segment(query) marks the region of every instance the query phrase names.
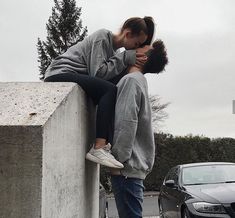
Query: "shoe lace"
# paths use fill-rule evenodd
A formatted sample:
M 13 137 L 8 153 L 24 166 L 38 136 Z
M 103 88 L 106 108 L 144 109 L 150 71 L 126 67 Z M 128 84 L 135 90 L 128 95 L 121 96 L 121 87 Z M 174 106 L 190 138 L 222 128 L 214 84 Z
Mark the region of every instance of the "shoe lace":
M 105 146 L 103 149 L 104 151 L 108 153 L 109 157 L 113 158 L 114 159 L 116 158 L 112 155 L 111 150 L 111 144 L 109 143 L 106 145 Z
M 105 145 L 103 149 L 109 153 L 111 153 L 111 144 L 109 143 Z

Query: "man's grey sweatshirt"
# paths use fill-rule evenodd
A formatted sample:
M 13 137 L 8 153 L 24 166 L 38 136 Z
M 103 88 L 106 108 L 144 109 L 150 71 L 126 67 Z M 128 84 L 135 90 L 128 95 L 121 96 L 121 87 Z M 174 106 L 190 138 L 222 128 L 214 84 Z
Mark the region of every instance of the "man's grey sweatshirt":
M 112 153 L 118 161 L 124 164 L 124 169 L 121 169 L 121 174 L 127 177 L 145 179 L 146 175 L 150 172 L 153 166 L 155 154 L 155 148 L 154 137 L 152 128 L 151 109 L 149 101 L 147 82 L 145 76 L 140 72 L 134 72 L 126 75 L 117 83 L 118 89 L 115 116 L 115 127 Z
M 102 29 L 95 32 L 86 38 L 82 41 L 69 48 L 65 53 L 57 57 L 53 60 L 51 64 L 46 71 L 45 78 L 56 74 L 72 72 L 75 73 L 79 73 L 97 77 L 107 80 L 111 79 L 116 76 L 120 74 L 127 66 L 135 64 L 136 56 L 136 50 L 126 50 L 120 53 L 116 52 L 113 45 L 113 33 L 105 29 Z

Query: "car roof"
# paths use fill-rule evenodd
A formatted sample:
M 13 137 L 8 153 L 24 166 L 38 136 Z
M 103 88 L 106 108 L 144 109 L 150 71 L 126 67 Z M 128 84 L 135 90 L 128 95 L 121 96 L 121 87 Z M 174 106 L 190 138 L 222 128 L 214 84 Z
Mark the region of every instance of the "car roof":
M 201 166 L 216 165 L 234 165 L 235 163 L 231 162 L 200 162 L 198 163 L 193 163 L 178 165 L 178 167 L 183 168 L 190 167 Z

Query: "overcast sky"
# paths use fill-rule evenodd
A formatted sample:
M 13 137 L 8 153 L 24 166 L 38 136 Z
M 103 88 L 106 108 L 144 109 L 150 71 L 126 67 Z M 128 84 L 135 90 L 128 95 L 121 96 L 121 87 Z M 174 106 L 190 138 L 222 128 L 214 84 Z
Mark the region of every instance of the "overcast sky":
M 210 137 L 235 137 L 235 114 L 232 114 L 232 100 L 235 100 L 235 0 L 147 0 L 143 1 L 137 0 L 82 0 L 77 2 L 77 6 L 82 7 L 82 15 L 83 25 L 88 27 L 89 34 L 100 28 L 106 28 L 116 33 L 127 18 L 134 16 L 151 16 L 155 19 L 156 27 L 156 38 L 161 38 L 166 44 L 170 63 L 163 74 L 157 75 L 147 75 L 150 95 L 158 94 L 162 98 L 162 102 L 171 102 L 167 110 L 169 117 L 166 121 L 163 130 L 174 135 L 186 135 L 191 133 L 195 135 L 202 135 Z M 54 4 L 52 0 L 0 0 L 0 81 L 39 81 L 36 44 L 39 36 L 43 41 L 46 36 L 45 25 L 51 13 L 51 9 Z

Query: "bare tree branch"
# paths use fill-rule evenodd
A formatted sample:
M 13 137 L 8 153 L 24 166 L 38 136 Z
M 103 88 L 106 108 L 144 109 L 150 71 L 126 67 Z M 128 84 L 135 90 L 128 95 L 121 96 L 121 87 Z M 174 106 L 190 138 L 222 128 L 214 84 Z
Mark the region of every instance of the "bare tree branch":
M 161 97 L 160 97 L 157 95 L 151 95 L 150 94 L 149 99 L 151 105 L 152 111 L 152 120 L 154 131 L 155 132 L 159 132 L 159 131 L 162 126 L 162 124 L 169 116 L 167 112 L 165 110 L 168 106 L 171 103 L 169 102 L 165 103 L 161 103 Z

